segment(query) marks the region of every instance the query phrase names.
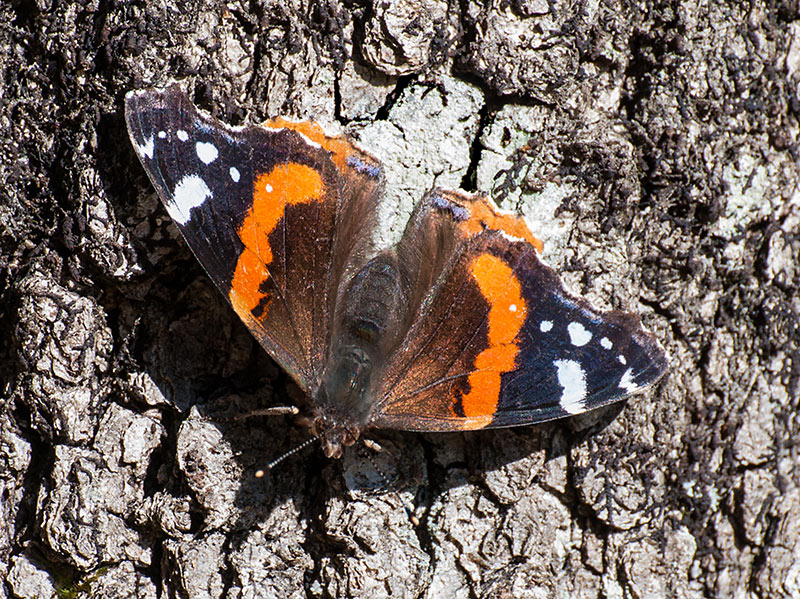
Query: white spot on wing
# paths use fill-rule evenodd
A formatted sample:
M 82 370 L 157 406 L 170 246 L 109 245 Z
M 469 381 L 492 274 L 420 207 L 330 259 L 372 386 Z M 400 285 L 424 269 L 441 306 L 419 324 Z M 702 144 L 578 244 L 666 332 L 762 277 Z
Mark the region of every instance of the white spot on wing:
M 206 164 L 211 164 L 215 160 L 216 160 L 219 154 L 218 150 L 214 144 L 206 142 L 196 142 L 196 152 L 199 159 Z
M 229 172 L 231 179 L 235 182 L 239 182 L 240 178 L 240 174 L 239 170 L 235 167 L 230 167 Z
M 271 193 L 273 191 L 273 187 L 268 183 L 266 184 L 265 185 L 265 190 L 267 193 Z
M 202 205 L 212 194 L 204 180 L 197 175 L 187 175 L 177 184 L 172 196 L 171 201 L 167 207 L 168 212 L 173 220 L 183 225 L 187 223 L 190 219 L 190 213 L 191 209 Z
M 502 230 L 499 231 L 499 232 L 501 236 L 508 240 L 508 241 L 515 242 L 525 242 L 526 240 L 509 234 L 506 232 Z
M 162 130 L 163 131 L 159 131 L 157 135 L 159 139 L 165 139 L 167 134 L 166 133 L 166 132 Z
M 606 349 L 609 350 L 613 347 L 613 343 L 606 337 L 603 337 L 600 341 L 601 346 Z
M 571 322 L 567 328 L 570 338 L 572 344 L 579 347 L 586 345 L 592 339 L 592 334 L 581 324 L 577 322 Z
M 183 130 L 177 130 L 176 134 L 179 140 L 184 142 L 188 140 L 189 136 L 187 132 Z
M 154 141 L 153 137 L 150 137 L 145 140 L 143 144 L 135 144 L 136 149 L 139 154 L 149 159 L 152 159 L 154 154 Z
M 550 321 L 542 321 L 540 324 L 540 331 L 544 333 L 549 332 L 553 327 L 553 323 Z
M 300 131 L 294 131 L 303 138 L 306 143 L 311 146 L 318 149 L 321 149 L 322 147 L 319 143 L 314 141 L 310 138 L 304 134 L 299 132 Z
M 323 148 L 319 143 L 314 141 L 310 138 L 304 134 L 292 128 L 291 131 L 299 136 L 310 146 L 319 149 Z M 286 130 L 288 128 L 282 127 L 270 127 L 270 131 L 278 132 Z M 299 123 L 304 121 L 293 121 L 284 117 L 284 120 L 288 120 Z
M 571 414 L 577 414 L 583 412 L 586 408 L 583 402 L 587 393 L 587 386 L 585 373 L 579 363 L 573 360 L 558 360 L 553 362 L 557 369 L 558 382 L 562 386 L 563 390 L 560 400 L 560 407 L 565 411 Z
M 516 304 L 511 304 L 509 307 L 509 311 L 511 312 L 515 312 L 517 311 L 517 307 Z
M 640 388 L 633 380 L 632 373 L 632 369 L 628 368 L 623 374 L 619 384 L 619 387 L 624 390 L 628 393 L 634 393 Z
M 627 364 L 626 357 L 625 359 L 624 355 L 620 354 L 617 359 L 621 364 L 625 365 Z

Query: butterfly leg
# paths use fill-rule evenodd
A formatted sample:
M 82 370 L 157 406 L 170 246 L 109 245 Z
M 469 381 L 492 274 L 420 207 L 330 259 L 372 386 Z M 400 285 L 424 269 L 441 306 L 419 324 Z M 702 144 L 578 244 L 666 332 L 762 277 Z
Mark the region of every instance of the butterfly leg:
M 375 441 L 370 439 L 364 438 L 363 440 L 364 446 L 373 451 L 377 453 L 383 452 L 384 448 L 379 444 Z
M 245 414 L 233 417 L 232 420 L 244 420 L 253 417 L 268 416 L 297 415 L 299 412 L 298 408 L 291 406 L 275 406 L 273 407 L 264 408 L 251 411 Z
M 420 526 L 420 521 L 414 513 L 414 507 L 399 494 L 389 480 L 387 476 L 374 460 L 372 454 L 367 454 L 367 458 L 384 484 L 386 489 L 391 491 L 400 501 L 409 519 L 414 526 Z M 376 452 L 383 452 L 384 450 L 378 443 L 369 439 L 363 439 L 364 446 Z M 393 460 L 397 461 L 395 456 L 389 451 L 385 451 Z

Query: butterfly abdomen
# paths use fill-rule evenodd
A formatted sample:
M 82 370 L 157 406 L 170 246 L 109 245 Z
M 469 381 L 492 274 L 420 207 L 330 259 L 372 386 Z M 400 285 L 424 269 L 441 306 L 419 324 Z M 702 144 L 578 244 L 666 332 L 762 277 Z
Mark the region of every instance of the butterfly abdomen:
M 368 423 L 375 404 L 373 394 L 373 382 L 385 356 L 389 355 L 404 332 L 404 327 L 397 324 L 406 320 L 405 313 L 408 309 L 407 295 L 394 252 L 387 251 L 368 262 L 350 281 L 341 296 L 340 309 L 337 313 L 329 357 L 318 399 L 311 403 L 319 407 L 320 432 L 329 445 L 336 434 L 335 429 L 341 426 L 358 434 Z M 338 451 L 334 446 L 330 451 Z

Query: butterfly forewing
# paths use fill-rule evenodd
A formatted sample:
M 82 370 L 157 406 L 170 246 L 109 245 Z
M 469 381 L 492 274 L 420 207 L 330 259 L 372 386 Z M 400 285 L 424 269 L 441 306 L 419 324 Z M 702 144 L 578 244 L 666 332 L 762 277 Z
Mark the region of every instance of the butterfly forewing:
M 381 166 L 343 138 L 331 137 L 310 124 L 276 120 L 265 127 L 231 128 L 197 110 L 176 84 L 165 89 L 133 92 L 126 99 L 126 118 L 131 139 L 143 165 L 166 208 L 205 269 L 264 348 L 308 391 L 318 383 L 327 354 L 329 325 L 339 288 L 350 260 L 361 260 L 381 186 Z

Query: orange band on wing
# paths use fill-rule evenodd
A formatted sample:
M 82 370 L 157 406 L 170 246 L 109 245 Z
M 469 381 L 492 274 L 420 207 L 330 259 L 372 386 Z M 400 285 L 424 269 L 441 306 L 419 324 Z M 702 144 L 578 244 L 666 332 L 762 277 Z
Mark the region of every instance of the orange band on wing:
M 325 134 L 321 126 L 314 122 L 307 121 L 297 122 L 286 120 L 282 118 L 276 118 L 265 123 L 265 126 L 275 129 L 289 129 L 298 132 L 313 142 L 319 145 L 326 150 L 332 153 L 333 162 L 340 171 L 344 171 L 347 167 L 347 157 L 352 151 L 352 146 L 343 137 L 330 137 Z
M 236 313 L 246 322 L 252 312 L 261 302 L 263 295 L 259 290 L 260 284 L 268 278 L 269 274 L 264 264 L 252 250 L 245 248 L 239 258 L 237 264 L 229 293 L 229 298 Z
M 295 163 L 288 163 L 277 166 L 268 173 L 264 173 L 257 177 L 254 184 L 253 205 L 246 215 L 238 232 L 245 248 L 239 257 L 232 280 L 229 298 L 236 312 L 243 318 L 255 309 L 265 296 L 259 287 L 269 276 L 267 267 L 272 261 L 273 255 L 269 240 L 270 235 L 284 216 L 287 205 L 307 203 L 319 200 L 324 192 L 324 184 L 319 173 L 310 167 Z
M 478 201 L 469 205 L 470 217 L 461 224 L 461 228 L 470 236 L 480 233 L 486 229 L 502 231 L 513 237 L 526 240 L 541 254 L 543 247 L 542 241 L 534 237 L 524 220 L 519 216 L 512 214 L 505 214 L 496 211 L 488 204 L 489 200 Z
M 497 408 L 501 387 L 501 374 L 516 369 L 516 359 L 519 353 L 517 336 L 525 321 L 527 309 L 525 300 L 522 296 L 520 283 L 507 263 L 490 254 L 481 254 L 472 261 L 470 268 L 471 274 L 490 307 L 488 317 L 488 346 L 475 357 L 475 371 L 469 375 L 470 391 L 462 395 L 461 400 L 464 416 L 474 420 L 468 424 L 469 428 L 479 428 L 489 424 Z

